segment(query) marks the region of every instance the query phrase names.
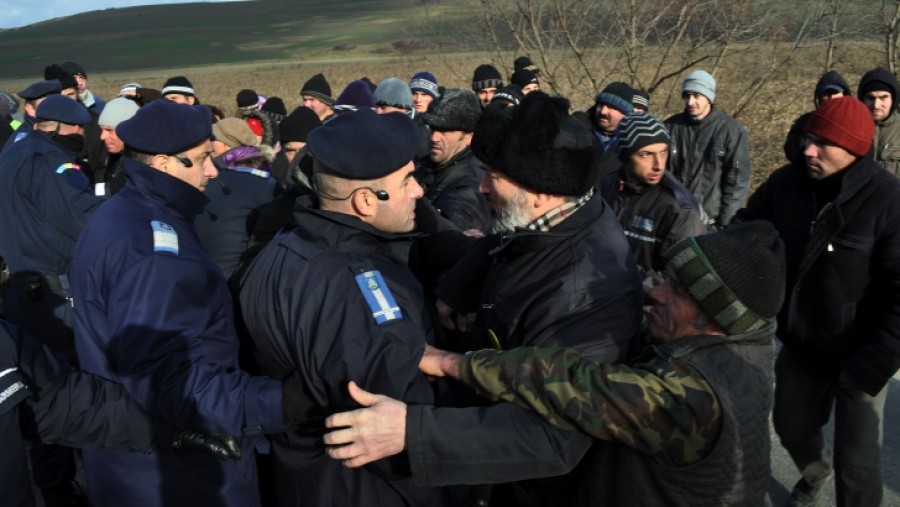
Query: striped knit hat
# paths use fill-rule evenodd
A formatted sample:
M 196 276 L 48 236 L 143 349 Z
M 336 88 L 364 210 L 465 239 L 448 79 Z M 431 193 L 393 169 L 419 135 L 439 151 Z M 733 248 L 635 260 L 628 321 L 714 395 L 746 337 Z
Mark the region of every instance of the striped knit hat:
M 332 90 L 326 78 L 322 73 L 318 73 L 305 82 L 301 89 L 300 96 L 308 95 L 313 97 L 330 107 L 334 106 L 335 102 L 334 98 L 331 96 Z
M 722 327 L 729 335 L 741 334 L 758 329 L 774 321 L 784 299 L 785 285 L 784 246 L 772 224 L 767 221 L 753 221 L 732 225 L 721 231 L 699 236 L 688 237 L 675 244 L 666 254 L 669 266 L 673 269 L 679 282 L 697 303 L 706 316 Z
M 595 98 L 595 105 L 605 104 L 620 111 L 625 114 L 633 112 L 633 102 L 634 90 L 630 85 L 622 82 L 614 82 L 606 86 Z
M 654 116 L 641 111 L 636 111 L 626 115 L 620 120 L 617 128 L 618 146 L 618 157 L 623 163 L 627 162 L 631 155 L 646 146 L 659 143 L 669 143 L 671 139 L 669 133 L 661 121 Z

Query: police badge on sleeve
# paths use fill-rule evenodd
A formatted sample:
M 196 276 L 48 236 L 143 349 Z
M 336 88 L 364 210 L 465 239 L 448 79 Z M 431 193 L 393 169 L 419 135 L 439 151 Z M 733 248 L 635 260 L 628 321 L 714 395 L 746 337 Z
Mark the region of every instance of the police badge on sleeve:
M 179 252 L 178 234 L 170 225 L 163 222 L 155 220 L 151 222 L 151 227 L 153 231 L 153 244 L 154 252 L 162 252 L 171 253 L 177 256 Z
M 377 324 L 382 325 L 394 320 L 402 319 L 402 313 L 386 283 L 378 269 L 361 273 L 355 277 L 356 283 L 367 303 Z

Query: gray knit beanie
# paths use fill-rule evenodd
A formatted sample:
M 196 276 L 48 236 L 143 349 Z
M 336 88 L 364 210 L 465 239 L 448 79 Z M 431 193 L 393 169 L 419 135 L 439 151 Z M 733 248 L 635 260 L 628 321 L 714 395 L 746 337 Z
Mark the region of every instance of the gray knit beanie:
M 376 105 L 391 106 L 409 110 L 413 110 L 412 97 L 412 92 L 408 84 L 399 78 L 391 77 L 380 82 L 376 88 L 374 94 Z
M 119 97 L 108 101 L 98 119 L 98 126 L 115 127 L 120 123 L 134 116 L 137 112 L 139 108 L 135 101 L 125 97 Z
M 705 315 L 722 327 L 729 334 L 740 334 L 760 328 L 774 321 L 784 299 L 785 285 L 785 271 L 784 246 L 772 224 L 767 221 L 754 221 L 732 225 L 721 231 L 699 236 L 688 237 L 675 244 L 666 254 L 668 265 L 674 270 L 678 280 L 700 307 Z
M 698 70 L 690 73 L 683 82 L 682 93 L 688 92 L 697 93 L 706 97 L 711 103 L 715 103 L 716 93 L 716 80 L 707 72 L 702 70 Z

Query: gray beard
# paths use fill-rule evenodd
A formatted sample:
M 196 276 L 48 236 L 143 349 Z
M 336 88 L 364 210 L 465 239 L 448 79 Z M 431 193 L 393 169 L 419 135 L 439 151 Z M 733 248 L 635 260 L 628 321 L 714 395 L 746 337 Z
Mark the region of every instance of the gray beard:
M 528 212 L 526 194 L 524 190 L 519 190 L 505 206 L 499 209 L 494 208 L 494 214 L 491 229 L 493 233 L 498 234 L 512 233 L 518 228 L 522 228 L 528 225 L 531 221 Z

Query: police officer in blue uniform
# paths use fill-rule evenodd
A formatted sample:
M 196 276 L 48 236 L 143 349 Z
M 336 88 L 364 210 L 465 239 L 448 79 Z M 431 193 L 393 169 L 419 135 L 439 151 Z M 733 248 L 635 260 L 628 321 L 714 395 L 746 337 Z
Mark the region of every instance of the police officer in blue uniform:
M 423 289 L 407 266 L 415 218 L 415 203 L 424 193 L 413 176 L 413 161 L 418 145 L 418 129 L 412 120 L 399 112 L 380 115 L 369 109 L 362 110 L 335 118 L 309 133 L 308 148 L 314 160 L 314 184 L 317 196 L 299 196 L 295 207 L 296 227 L 272 240 L 252 263 L 241 280 L 239 295 L 243 317 L 256 346 L 255 353 L 263 373 L 278 379 L 296 373 L 307 387 L 320 415 L 354 405 L 345 388 L 349 380 L 381 388 L 411 403 L 429 403 L 435 396 L 427 380 L 415 369 L 432 332 L 425 310 Z M 320 433 L 314 425 L 292 431 L 273 441 L 276 487 L 279 505 L 352 506 L 440 505 L 440 489 L 415 486 L 404 469 L 404 456 L 382 462 L 372 469 L 348 469 L 326 455 Z
M 0 254 L 10 268 L 10 277 L 3 303 L 4 314 L 7 318 L 50 346 L 72 349 L 70 290 L 67 277 L 71 264 L 72 249 L 89 216 L 102 202 L 93 192 L 77 160 L 83 138 L 83 125 L 90 120 L 90 115 L 80 103 L 55 93 L 44 99 L 37 108 L 35 130 L 0 154 Z
M 88 217 L 103 201 L 94 195 L 79 161 L 83 140 L 83 126 L 90 121 L 90 115 L 83 106 L 71 98 L 58 94 L 58 81 L 52 80 L 34 93 L 53 92 L 41 100 L 35 111 L 35 129 L 0 153 L 0 255 L 8 266 L 10 273 L 2 304 L 4 317 L 20 326 L 43 343 L 74 358 L 73 339 L 71 328 L 71 295 L 68 278 L 74 244 Z M 41 490 L 44 502 L 50 505 L 67 505 L 76 493 L 70 484 L 75 470 L 70 450 L 37 444 L 32 449 L 36 483 Z
M 22 139 L 34 129 L 34 124 L 36 111 L 43 99 L 51 95 L 60 93 L 61 89 L 61 83 L 55 79 L 39 81 L 30 85 L 16 94 L 25 101 L 23 120 L 3 146 L 3 150 L 13 143 Z
M 283 430 L 281 381 L 251 376 L 238 369 L 238 342 L 233 319 L 232 300 L 221 271 L 200 246 L 192 222 L 208 201 L 202 191 L 217 174 L 211 160 L 211 117 L 208 108 L 155 100 L 115 128 L 118 136 L 124 141 L 128 158 L 125 162 L 126 185 L 94 214 L 75 247 L 72 280 L 75 303 L 76 348 L 82 369 L 119 383 L 148 413 L 184 427 L 242 436 L 243 459 L 225 464 L 203 454 L 179 455 L 163 450 L 151 453 L 84 452 L 91 504 L 95 507 L 181 505 L 255 506 L 260 504 L 253 449 L 265 451 L 268 443 L 260 433 Z

